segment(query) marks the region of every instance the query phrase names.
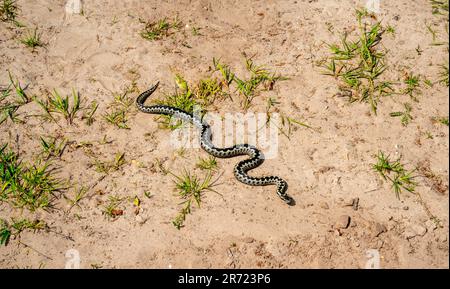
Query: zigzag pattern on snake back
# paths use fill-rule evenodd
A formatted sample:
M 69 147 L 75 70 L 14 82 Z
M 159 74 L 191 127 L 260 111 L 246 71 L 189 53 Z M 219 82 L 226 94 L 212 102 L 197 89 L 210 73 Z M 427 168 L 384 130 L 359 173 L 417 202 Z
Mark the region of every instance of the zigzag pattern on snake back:
M 189 113 L 177 108 L 164 105 L 145 106 L 144 103 L 149 96 L 157 89 L 159 82 L 158 83 L 138 96 L 136 103 L 139 110 L 145 113 L 169 115 L 190 122 L 201 130 L 200 139 L 201 146 L 205 151 L 214 156 L 220 158 L 228 158 L 243 155 L 247 155 L 251 158 L 239 162 L 234 169 L 234 176 L 242 183 L 253 186 L 277 185 L 277 195 L 285 202 L 290 205 L 294 205 L 294 200 L 286 194 L 287 188 L 287 182 L 279 177 L 275 176 L 257 177 L 252 177 L 247 174 L 248 171 L 257 167 L 264 162 L 264 155 L 255 147 L 248 144 L 240 144 L 225 148 L 218 148 L 213 145 L 211 137 L 211 129 L 209 125 L 205 123 L 198 117 L 193 114 Z

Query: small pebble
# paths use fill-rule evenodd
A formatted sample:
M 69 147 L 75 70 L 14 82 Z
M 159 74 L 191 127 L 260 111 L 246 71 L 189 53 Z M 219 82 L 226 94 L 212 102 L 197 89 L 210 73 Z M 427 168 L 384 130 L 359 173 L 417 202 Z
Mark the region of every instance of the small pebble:
M 439 242 L 444 243 L 446 242 L 448 238 L 447 239 L 447 235 L 443 234 L 440 236 L 439 236 L 438 240 Z
M 251 237 L 247 237 L 243 239 L 243 242 L 248 243 L 252 243 L 256 240 L 255 239 Z
M 436 223 L 432 220 L 431 219 L 427 221 L 426 220 L 425 225 L 429 231 L 433 231 L 438 228 L 437 227 Z
M 374 236 L 377 237 L 381 234 L 388 231 L 387 230 L 387 229 L 385 225 L 378 223 L 375 224 L 374 232 Z
M 405 229 L 404 233 L 403 233 L 405 238 L 408 240 L 413 238 L 417 235 L 415 231 L 410 227 L 406 228 L 408 229 Z
M 413 225 L 405 229 L 404 234 L 405 238 L 409 240 L 417 236 L 423 236 L 426 234 L 427 230 L 425 227 L 415 224 L 417 225 Z
M 341 215 L 337 220 L 334 226 L 334 228 L 339 229 L 345 229 L 349 226 L 350 222 L 350 216 L 346 215 Z
M 321 202 L 319 206 L 320 206 L 320 208 L 327 210 L 329 209 L 329 206 L 327 202 Z
M 96 206 L 98 206 L 102 204 L 103 202 L 103 201 L 100 197 L 96 197 L 98 198 L 95 198 L 95 202 Z
M 135 218 L 136 222 L 137 222 L 141 225 L 142 225 L 148 220 L 144 218 L 140 215 L 137 215 Z
M 427 233 L 427 229 L 424 227 L 420 225 L 413 225 L 412 228 L 417 234 L 419 236 L 423 236 Z

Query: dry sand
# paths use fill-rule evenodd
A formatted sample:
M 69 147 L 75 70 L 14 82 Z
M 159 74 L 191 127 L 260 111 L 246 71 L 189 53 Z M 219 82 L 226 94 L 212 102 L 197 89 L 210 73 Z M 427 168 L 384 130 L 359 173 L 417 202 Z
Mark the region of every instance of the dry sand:
M 50 123 L 31 117 L 23 124 L 7 121 L 1 125 L 0 141 L 8 143 L 28 161 L 39 153 L 39 135 L 59 135 L 76 142 L 92 142 L 91 155 L 82 148 L 67 147 L 60 160 L 56 160 L 60 177 L 90 188 L 87 197 L 69 211 L 68 201 L 62 198 L 56 202 L 56 210 L 31 212 L 12 208 L 6 203 L 0 204 L 0 217 L 6 219 L 26 216 L 43 220 L 50 226 L 51 232 L 25 232 L 0 248 L 0 268 L 25 267 L 63 268 L 67 260 L 66 251 L 73 248 L 80 253 L 81 267 L 126 268 L 212 268 L 365 268 L 367 250 L 376 249 L 380 255 L 380 266 L 384 268 L 448 268 L 448 240 L 449 206 L 448 192 L 449 152 L 448 126 L 433 122 L 432 116 L 448 116 L 448 88 L 437 83 L 431 88 L 423 88 L 418 102 L 412 102 L 414 120 L 406 127 L 388 113 L 401 109 L 409 97 L 402 95 L 387 97 L 380 102 L 378 115 L 374 116 L 366 103 L 349 103 L 343 98 L 335 97 L 337 80 L 321 74 L 316 62 L 329 53 L 325 43 L 339 41 L 338 31 L 357 28 L 353 9 L 364 5 L 364 1 L 96 1 L 84 1 L 84 15 L 65 15 L 64 1 L 34 0 L 19 1 L 19 20 L 31 27 L 37 26 L 46 45 L 33 52 L 18 41 L 25 31 L 9 23 L 0 23 L 0 85 L 8 84 L 7 69 L 28 86 L 28 94 L 43 97 L 55 88 L 65 94 L 76 88 L 86 103 L 95 100 L 100 104 L 91 127 L 79 120 L 72 126 Z M 166 145 L 170 132 L 159 128 L 152 116 L 136 113 L 131 116 L 128 130 L 115 128 L 102 119 L 114 92 L 121 91 L 134 80 L 141 92 L 159 79 L 161 84 L 156 96 L 174 89 L 174 71 L 181 72 L 190 83 L 208 75 L 213 57 L 220 58 L 239 74 L 245 70 L 241 51 L 254 56 L 255 61 L 290 78 L 255 100 L 251 111 L 264 112 L 268 95 L 278 98 L 280 110 L 315 127 L 320 127 L 320 132 L 300 127 L 294 131 L 290 139 L 279 135 L 279 157 L 267 161 L 252 174 L 276 174 L 288 180 L 289 192 L 298 204 L 290 208 L 277 198 L 274 186 L 252 187 L 239 183 L 233 176 L 233 167 L 240 158 L 218 159 L 220 183 L 215 189 L 221 194 L 205 193 L 201 208 L 195 207 L 180 231 L 171 224 L 180 207 L 172 176 L 162 174 L 154 165 L 156 159 L 164 160 L 164 166 L 179 174 L 183 167 L 202 175 L 195 167 L 196 160 L 208 155 L 200 149 L 188 150 L 182 158 L 173 147 Z M 449 37 L 433 12 L 429 1 L 403 1 L 382 1 L 377 19 L 396 28 L 395 36 L 383 39 L 389 66 L 386 77 L 401 83 L 404 71 L 413 71 L 434 81 L 437 77 L 439 64 L 448 62 L 447 45 L 433 47 L 425 23 L 434 23 L 442 40 Z M 443 191 L 436 190 L 430 178 L 418 177 L 417 195 L 404 193 L 397 199 L 389 184 L 373 171 L 374 155 L 380 150 L 395 156 L 401 155 L 408 169 L 425 162 L 442 183 Z M 177 16 L 185 23 L 180 32 L 159 41 L 146 41 L 138 35 L 143 26 L 138 19 L 154 20 Z M 141 198 L 141 212 L 136 217 L 132 201 L 123 202 L 124 214 L 111 221 L 101 213 L 109 195 L 132 196 Z M 111 159 L 118 152 L 125 152 L 126 164 L 119 170 L 104 177 L 91 166 L 92 158 Z M 221 113 L 243 111 L 237 102 L 226 101 L 216 109 Z M 20 108 L 19 115 L 37 114 L 40 108 L 33 102 Z M 352 218 L 347 229 L 335 229 L 343 215 Z M 354 211 L 350 202 L 359 197 L 359 208 Z M 191 26 L 201 27 L 199 36 L 192 35 Z M 429 219 L 433 216 L 440 220 L 440 227 Z M 144 191 L 152 192 L 150 200 L 144 196 Z M 104 135 L 111 143 L 101 144 Z M 422 51 L 420 55 L 415 51 L 419 44 Z M 73 195 L 73 188 L 65 194 Z

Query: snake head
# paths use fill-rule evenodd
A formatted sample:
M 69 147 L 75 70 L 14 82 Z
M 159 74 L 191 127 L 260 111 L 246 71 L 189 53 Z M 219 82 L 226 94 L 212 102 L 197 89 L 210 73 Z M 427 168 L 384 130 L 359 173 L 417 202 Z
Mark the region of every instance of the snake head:
M 284 202 L 290 206 L 294 206 L 296 204 L 295 200 L 291 197 L 286 195 L 284 199 L 283 200 Z

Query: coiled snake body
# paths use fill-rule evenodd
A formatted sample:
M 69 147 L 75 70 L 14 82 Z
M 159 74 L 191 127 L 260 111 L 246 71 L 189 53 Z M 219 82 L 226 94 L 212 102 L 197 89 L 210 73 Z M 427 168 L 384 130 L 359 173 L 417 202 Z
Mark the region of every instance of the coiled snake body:
M 145 106 L 144 103 L 149 96 L 157 89 L 159 82 L 158 83 L 138 96 L 136 103 L 139 110 L 145 113 L 169 115 L 190 122 L 201 130 L 200 139 L 200 145 L 205 151 L 214 156 L 220 158 L 229 158 L 241 155 L 247 155 L 251 158 L 239 162 L 234 169 L 234 176 L 242 183 L 253 186 L 277 185 L 277 195 L 285 202 L 290 205 L 294 203 L 293 199 L 287 195 L 287 182 L 279 177 L 275 176 L 257 177 L 252 177 L 247 174 L 248 171 L 257 167 L 264 162 L 264 155 L 255 147 L 248 144 L 240 144 L 225 148 L 218 148 L 213 145 L 211 138 L 211 129 L 209 125 L 205 123 L 198 117 L 193 114 L 189 113 L 177 108 L 164 105 Z

